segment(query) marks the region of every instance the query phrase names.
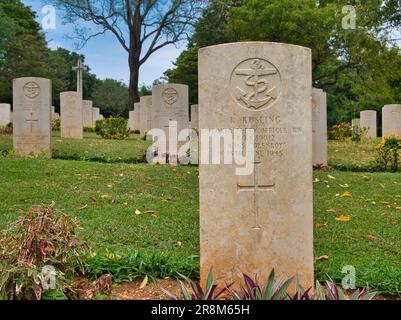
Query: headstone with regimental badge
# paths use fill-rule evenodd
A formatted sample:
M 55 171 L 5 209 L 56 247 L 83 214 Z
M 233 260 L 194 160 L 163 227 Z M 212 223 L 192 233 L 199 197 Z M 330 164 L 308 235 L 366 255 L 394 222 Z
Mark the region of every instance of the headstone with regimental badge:
M 262 284 L 274 268 L 277 275 L 287 277 L 298 276 L 305 289 L 314 286 L 312 160 L 312 67 L 311 50 L 300 46 L 263 42 L 245 42 L 219 45 L 203 48 L 199 52 L 199 119 L 201 135 L 200 161 L 200 258 L 202 283 L 206 281 L 208 271 L 212 268 L 217 281 L 222 284 L 234 282 L 238 285 L 243 273 L 253 276 L 257 274 Z M 212 143 L 206 144 L 206 130 L 229 130 L 232 136 L 225 134 L 225 139 L 235 136 L 241 140 L 233 143 L 235 147 L 233 154 L 245 154 L 244 132 L 254 132 L 254 149 L 252 162 L 253 170 L 247 175 L 237 172 L 239 166 L 235 163 L 225 163 L 223 155 L 231 155 L 220 143 L 220 163 L 206 161 L 205 155 L 213 153 Z
M 52 153 L 51 146 L 51 102 L 52 98 L 51 81 L 48 79 L 33 77 L 22 78 L 14 79 L 13 84 L 13 142 L 15 153 L 25 156 L 34 155 L 44 155 L 51 157 Z

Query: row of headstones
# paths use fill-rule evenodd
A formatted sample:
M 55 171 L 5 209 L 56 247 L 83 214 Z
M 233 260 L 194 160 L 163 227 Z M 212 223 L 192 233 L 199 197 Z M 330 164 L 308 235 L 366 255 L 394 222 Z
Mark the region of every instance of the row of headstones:
M 401 136 L 401 104 L 393 104 L 391 105 L 385 105 L 382 109 L 382 137 L 394 134 Z M 366 130 L 365 135 L 368 138 L 377 138 L 377 112 L 373 110 L 365 110 L 360 112 L 360 118 L 356 118 L 352 120 L 352 126 L 362 128 Z
M 13 111 L 12 113 L 10 104 L 0 104 L 0 115 L 1 123 L 6 124 L 13 122 L 13 142 L 15 153 L 22 155 L 33 155 L 44 154 L 51 157 L 52 119 L 60 117 L 51 104 L 52 98 L 51 81 L 48 79 L 32 77 L 14 79 L 13 84 Z M 62 92 L 60 95 L 60 107 L 61 114 L 60 118 L 61 126 L 61 138 L 83 139 L 83 126 L 94 126 L 97 120 L 103 119 L 99 108 L 93 108 L 92 101 L 82 100 L 80 92 Z

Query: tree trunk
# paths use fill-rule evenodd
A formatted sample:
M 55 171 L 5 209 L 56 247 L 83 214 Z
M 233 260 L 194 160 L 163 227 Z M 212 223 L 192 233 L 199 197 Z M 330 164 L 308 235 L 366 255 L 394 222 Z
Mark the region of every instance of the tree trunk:
M 138 85 L 139 85 L 139 56 L 137 59 L 135 52 L 129 54 L 129 63 L 130 73 L 129 94 L 129 98 L 131 109 L 132 110 L 136 109 L 135 108 L 135 103 L 139 102 L 140 100 Z

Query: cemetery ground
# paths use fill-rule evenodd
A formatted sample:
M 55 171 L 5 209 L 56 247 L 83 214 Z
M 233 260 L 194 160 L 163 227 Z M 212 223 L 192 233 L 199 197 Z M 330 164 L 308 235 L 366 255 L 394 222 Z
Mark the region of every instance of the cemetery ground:
M 112 273 L 116 282 L 136 280 L 141 281 L 147 275 L 151 279 L 173 277 L 179 272 L 196 279 L 199 274 L 199 225 L 197 167 L 149 165 L 144 162 L 144 154 L 149 144 L 135 135 L 124 141 L 110 141 L 101 139 L 92 133 L 86 133 L 84 141 L 62 140 L 56 132 L 53 141 L 54 159 L 50 160 L 44 158 L 26 159 L 14 156 L 12 152 L 12 137 L 0 135 L 0 199 L 0 230 L 5 227 L 33 205 L 56 203 L 56 207 L 77 218 L 81 227 L 80 236 L 91 245 L 94 254 L 84 257 L 87 277 L 95 278 L 103 274 Z M 401 173 L 374 173 L 369 171 L 369 162 L 375 149 L 375 143 L 367 142 L 356 145 L 351 142 L 329 142 L 330 163 L 335 169 L 314 172 L 315 278 L 322 281 L 330 277 L 338 281 L 343 279 L 342 268 L 347 265 L 355 266 L 358 287 L 368 285 L 383 294 L 400 295 L 401 289 Z

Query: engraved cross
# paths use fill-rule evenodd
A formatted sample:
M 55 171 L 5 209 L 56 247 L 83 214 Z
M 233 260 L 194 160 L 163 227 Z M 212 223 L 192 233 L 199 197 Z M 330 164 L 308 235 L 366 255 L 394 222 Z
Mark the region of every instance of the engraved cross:
M 27 121 L 30 125 L 30 131 L 32 134 L 33 130 L 33 126 L 36 121 L 37 124 L 39 120 L 37 119 L 33 119 L 33 114 L 31 111 L 30 115 L 30 119 L 26 119 L 26 123 Z
M 254 161 L 255 168 L 254 177 L 254 181 L 253 185 L 243 185 L 237 184 L 237 189 L 238 193 L 241 192 L 253 192 L 253 206 L 254 220 L 254 225 L 253 229 L 256 230 L 262 229 L 259 223 L 259 205 L 258 207 L 259 192 L 274 191 L 275 191 L 275 183 L 273 184 L 259 184 L 258 174 L 258 170 L 259 166 L 263 163 L 257 161 L 255 163 Z

